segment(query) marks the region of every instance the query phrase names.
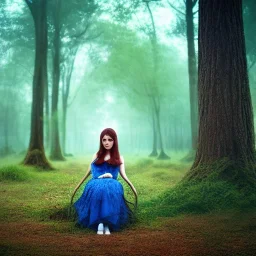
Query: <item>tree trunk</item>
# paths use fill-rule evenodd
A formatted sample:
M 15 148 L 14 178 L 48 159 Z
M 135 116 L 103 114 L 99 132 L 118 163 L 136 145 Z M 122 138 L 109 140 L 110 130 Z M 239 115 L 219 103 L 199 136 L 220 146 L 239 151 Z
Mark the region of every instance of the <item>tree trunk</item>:
M 158 155 L 157 148 L 157 136 L 156 121 L 154 110 L 152 108 L 152 118 L 153 128 L 152 126 L 153 130 L 152 129 L 153 133 L 153 147 L 152 151 L 149 156 L 152 157 L 156 156 Z
M 160 119 L 160 104 L 158 100 L 158 105 L 156 105 L 157 98 L 159 94 L 157 86 L 158 63 L 158 59 L 157 42 L 157 38 L 156 34 L 155 25 L 152 12 L 151 11 L 149 4 L 150 1 L 146 1 L 148 2 L 145 2 L 150 15 L 153 32 L 151 38 L 152 47 L 153 51 L 153 58 L 154 72 L 152 84 L 152 94 L 154 94 L 153 98 L 152 99 L 153 103 L 153 107 L 155 114 L 156 120 L 155 118 L 156 124 L 156 126 L 155 126 L 158 131 L 159 138 L 160 152 L 158 159 L 167 159 L 171 158 L 167 156 L 164 152 L 163 148 L 162 137 Z M 157 154 L 157 152 L 154 152 L 154 148 L 153 151 L 149 156 L 153 156 L 153 154 Z
M 66 126 L 67 112 L 67 108 L 66 104 L 63 104 L 63 109 L 62 124 L 63 137 L 62 142 L 63 140 L 62 145 L 64 156 L 67 156 L 68 155 L 66 151 Z
M 199 3 L 199 85 L 199 142 L 195 160 L 191 169 L 185 177 L 186 180 L 195 179 L 201 180 L 211 175 L 230 180 L 235 181 L 236 184 L 246 182 L 254 183 L 256 179 L 255 162 L 255 145 L 253 116 L 251 100 L 248 79 L 242 16 L 242 0 L 219 0 L 211 1 L 201 0 Z
M 4 143 L 5 145 L 3 149 L 3 154 L 4 156 L 9 155 L 11 150 L 10 151 L 9 144 L 9 113 L 8 115 L 9 109 L 8 102 L 6 102 L 6 108 L 4 114 L 4 139 L 5 143 Z
M 44 94 L 45 98 L 45 131 L 46 129 L 45 136 L 45 145 L 46 143 L 45 148 L 48 149 L 49 149 L 50 145 L 50 117 L 49 104 L 48 81 L 47 82 L 45 88 L 45 96 Z
M 45 169 L 50 169 L 52 168 L 46 158 L 44 150 L 43 127 L 43 110 L 44 88 L 46 87 L 47 77 L 47 17 L 46 13 L 47 5 L 47 1 L 43 0 L 39 0 L 32 3 L 28 0 L 26 2 L 32 14 L 35 26 L 35 40 L 36 48 L 35 65 L 33 81 L 33 95 L 31 117 L 31 130 L 29 148 L 26 156 L 23 162 L 26 165 L 33 165 Z
M 52 102 L 51 125 L 51 148 L 50 159 L 55 160 L 65 160 L 65 159 L 62 154 L 60 144 L 59 134 L 58 113 L 58 104 L 59 92 L 60 70 L 60 10 L 61 6 L 60 4 L 60 0 L 55 0 L 53 14 L 54 12 L 53 19 L 54 30 L 53 51 L 53 73 L 52 96 Z
M 156 119 L 156 124 L 159 136 L 159 142 L 160 152 L 158 158 L 159 159 L 170 159 L 170 157 L 164 152 L 162 139 L 162 135 L 160 121 L 160 104 L 157 104 L 155 98 L 153 98 L 154 103 L 154 107 Z
M 63 112 L 62 127 L 63 134 L 62 141 L 63 142 L 62 145 L 63 151 L 65 156 L 71 154 L 67 154 L 66 147 L 66 127 L 67 117 L 68 105 L 68 101 L 70 89 L 70 84 L 73 70 L 76 56 L 79 46 L 74 46 L 72 50 L 71 48 L 70 55 L 69 57 L 68 55 L 67 63 L 65 67 L 65 73 L 63 69 L 63 76 L 62 95 L 62 108 Z
M 186 3 L 186 13 L 187 35 L 187 39 L 188 61 L 188 68 L 189 78 L 190 100 L 190 109 L 191 127 L 192 149 L 196 150 L 197 146 L 198 132 L 198 101 L 197 78 L 196 55 L 195 53 L 194 34 L 193 8 L 198 0 L 187 0 Z

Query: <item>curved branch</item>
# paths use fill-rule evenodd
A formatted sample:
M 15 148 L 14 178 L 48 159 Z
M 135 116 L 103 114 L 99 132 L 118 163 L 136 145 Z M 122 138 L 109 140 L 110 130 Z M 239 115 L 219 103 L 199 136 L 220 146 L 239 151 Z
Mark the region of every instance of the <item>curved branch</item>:
M 179 13 L 185 16 L 187 15 L 181 11 L 174 6 L 174 5 L 170 3 L 171 2 L 167 0 L 168 4 L 175 10 Z
M 198 0 L 194 0 L 193 2 L 192 0 L 192 8 L 196 5 L 197 1 Z
M 198 10 L 194 12 L 193 13 L 194 16 L 197 12 L 198 13 L 199 10 Z
M 78 94 L 78 93 L 82 86 L 80 85 L 76 91 L 74 96 L 72 100 L 71 99 L 70 103 L 67 104 L 68 107 L 72 106 L 71 105 L 74 101 Z
M 249 70 L 254 66 L 256 62 L 256 57 L 251 63 L 248 69 Z

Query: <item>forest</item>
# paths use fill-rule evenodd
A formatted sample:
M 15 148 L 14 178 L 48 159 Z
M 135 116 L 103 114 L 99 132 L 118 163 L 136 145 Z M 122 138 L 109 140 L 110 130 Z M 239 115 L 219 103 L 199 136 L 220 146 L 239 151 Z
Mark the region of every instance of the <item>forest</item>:
M 256 255 L 256 156 L 255 147 L 256 73 L 256 0 L 91 0 L 1 0 L 0 5 L 0 161 L 0 189 L 1 193 L 0 228 L 0 255 L 237 255 Z M 119 176 L 118 181 L 122 184 L 126 199 L 134 203 L 135 220 L 129 227 L 108 237 L 97 237 L 91 230 L 77 226 L 70 201 L 75 188 L 90 166 L 92 155 L 99 150 L 100 134 L 104 128 L 112 128 L 117 132 L 120 155 L 124 156 L 126 173 L 138 192 L 138 203 L 128 184 Z M 79 198 L 89 179 L 79 189 L 74 199 Z

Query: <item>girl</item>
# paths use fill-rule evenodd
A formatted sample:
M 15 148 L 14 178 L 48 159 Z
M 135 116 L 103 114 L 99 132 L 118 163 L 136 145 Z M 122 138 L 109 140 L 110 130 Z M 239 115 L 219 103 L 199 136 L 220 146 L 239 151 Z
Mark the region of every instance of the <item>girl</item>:
M 120 173 L 121 177 L 126 181 L 131 188 L 135 196 L 136 201 L 135 204 L 137 207 L 137 193 L 135 188 L 128 178 L 125 172 L 124 159 L 119 153 L 117 136 L 115 131 L 110 128 L 106 128 L 101 132 L 100 139 L 100 146 L 98 152 L 93 155 L 92 161 L 86 174 L 75 189 L 71 199 L 71 205 L 74 196 L 79 187 L 90 174 L 92 174 L 92 179 L 87 183 L 81 196 L 74 204 L 75 209 L 78 217 L 78 223 L 85 227 L 97 230 L 97 234 L 104 234 L 109 235 L 111 231 L 117 231 L 130 222 L 132 216 L 132 212 L 125 198 L 122 184 L 118 180 L 117 182 L 118 173 Z

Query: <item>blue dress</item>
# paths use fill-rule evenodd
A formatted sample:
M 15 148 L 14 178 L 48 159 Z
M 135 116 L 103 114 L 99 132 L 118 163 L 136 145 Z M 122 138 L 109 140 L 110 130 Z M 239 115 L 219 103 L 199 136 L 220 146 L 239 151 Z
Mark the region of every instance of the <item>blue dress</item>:
M 98 159 L 95 159 L 91 164 L 91 169 L 92 179 L 87 183 L 81 196 L 74 204 L 76 211 L 78 220 L 77 221 L 81 226 L 86 227 L 97 230 L 99 223 L 108 224 L 111 231 L 118 231 L 129 222 L 132 213 L 129 207 L 128 202 L 124 197 L 124 192 L 122 184 L 117 180 L 118 174 L 121 166 L 116 166 L 112 165 L 107 162 L 98 165 L 94 162 Z M 105 173 L 111 173 L 113 177 L 111 178 L 99 178 L 97 177 Z

